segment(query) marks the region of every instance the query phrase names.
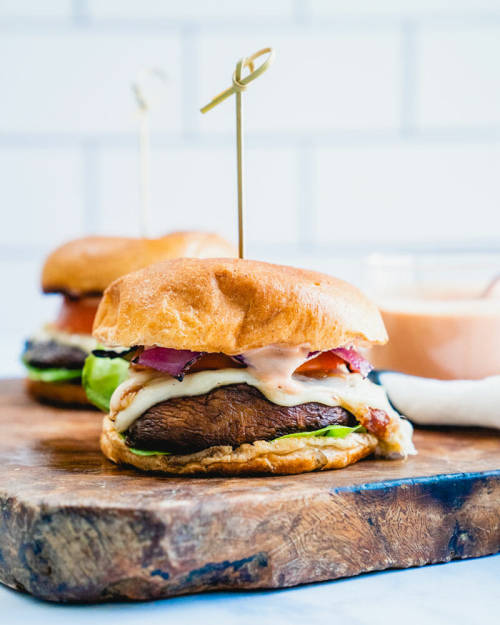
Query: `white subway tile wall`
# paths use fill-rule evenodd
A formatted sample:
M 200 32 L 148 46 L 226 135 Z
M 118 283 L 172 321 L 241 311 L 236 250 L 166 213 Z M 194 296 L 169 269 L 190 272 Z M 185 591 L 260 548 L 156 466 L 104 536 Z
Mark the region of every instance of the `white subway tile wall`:
M 105 33 L 79 29 L 70 31 L 37 33 L 3 32 L 0 38 L 0 68 L 2 79 L 6 85 L 0 106 L 0 133 L 18 133 L 36 135 L 47 133 L 60 135 L 77 134 L 81 136 L 102 136 L 133 132 L 137 125 L 135 104 L 131 96 L 130 81 L 136 78 L 142 67 L 157 63 L 168 68 L 169 90 L 162 107 L 162 115 L 154 116 L 158 131 L 177 133 L 181 123 L 180 54 L 180 38 L 174 34 L 148 36 L 137 33 Z
M 420 53 L 417 63 L 417 123 L 420 128 L 456 125 L 474 127 L 500 126 L 500 64 L 499 60 L 500 20 L 495 23 L 458 27 L 449 32 L 442 26 L 422 28 L 417 36 Z
M 500 249 L 500 0 L 255 0 L 187 0 L 180 2 L 161 0 L 0 0 L 0 185 L 3 223 L 0 233 L 0 275 L 5 290 L 13 292 L 12 304 L 2 306 L 0 338 L 7 351 L 0 364 L 0 375 L 19 373 L 18 352 L 24 335 L 54 313 L 58 297 L 41 297 L 38 287 L 40 265 L 47 251 L 67 238 L 93 232 L 133 234 L 138 232 L 137 118 L 130 85 L 142 67 L 160 67 L 168 76 L 167 88 L 152 110 L 152 233 L 179 228 L 211 228 L 235 240 L 234 102 L 228 101 L 202 117 L 198 109 L 229 84 L 236 59 L 263 46 L 273 45 L 278 53 L 273 68 L 250 87 L 245 95 L 247 140 L 248 253 L 255 257 L 323 269 L 357 281 L 360 267 L 350 260 L 370 252 L 407 249 Z
M 84 204 L 83 153 L 76 147 L 44 147 L 42 143 L 38 147 L 8 146 L 0 145 L 0 186 L 2 197 L 2 226 L 0 230 L 0 246 L 15 247 L 19 249 L 20 256 L 25 247 L 44 247 L 52 242 L 79 235 L 85 227 Z
M 12 17 L 35 18 L 52 18 L 57 17 L 66 19 L 71 15 L 72 9 L 72 4 L 71 0 L 43 0 L 43 2 L 32 0 L 1 0 L 0 5 L 0 14 L 2 18 Z
M 192 0 L 176 1 L 154 0 L 89 0 L 88 4 L 90 12 L 95 18 L 134 19 L 138 20 L 164 18 L 169 19 L 184 19 L 207 20 L 221 18 L 239 18 L 271 17 L 278 18 L 289 17 L 293 14 L 294 0 L 255 0 L 248 2 L 229 0 Z
M 342 233 L 371 248 L 374 240 L 389 247 L 396 242 L 401 246 L 408 245 L 438 248 L 461 240 L 466 232 L 470 244 L 476 242 L 478 248 L 490 238 L 492 247 L 498 240 L 498 213 L 500 205 L 500 187 L 498 183 L 500 168 L 500 145 L 474 144 L 450 146 L 441 142 L 430 145 L 424 142 L 416 141 L 411 144 L 399 143 L 389 146 L 329 148 L 319 150 L 316 185 L 318 198 L 317 206 L 316 239 L 326 244 L 331 242 L 332 220 L 342 224 Z M 474 176 L 469 175 L 474 162 Z M 497 232 L 491 231 L 496 221 Z M 346 196 L 350 200 L 345 207 Z
M 174 229 L 214 229 L 230 239 L 234 239 L 235 220 L 234 199 L 236 185 L 234 150 L 231 146 L 156 148 L 152 156 L 151 179 L 151 219 L 158 234 Z M 295 243 L 298 238 L 298 190 L 299 166 L 295 151 L 271 148 L 261 149 L 249 147 L 246 154 L 247 200 L 252 207 L 247 216 L 248 242 L 250 249 L 262 242 L 269 244 Z M 112 149 L 100 151 L 99 164 L 102 205 L 98 218 L 97 232 L 104 233 L 112 231 L 121 234 L 136 235 L 139 227 L 137 206 L 139 201 L 137 177 L 138 158 L 135 149 Z M 122 216 L 117 225 L 118 210 Z M 287 212 L 287 219 L 283 220 L 283 211 Z
M 287 33 L 245 36 L 218 34 L 200 37 L 200 91 L 203 102 L 210 100 L 218 91 L 227 86 L 231 71 L 228 60 L 244 55 L 246 50 L 256 50 L 265 46 L 270 36 L 277 51 L 276 61 L 271 71 L 252 86 L 252 92 L 248 91 L 248 131 L 254 133 L 268 133 L 316 135 L 332 131 L 397 130 L 399 126 L 400 95 L 402 82 L 401 33 L 396 29 L 380 29 L 375 32 L 318 31 L 312 37 L 309 31 L 293 28 Z M 223 132 L 230 133 L 235 124 L 229 109 L 232 103 L 227 103 L 201 119 L 200 126 L 203 133 Z
M 315 17 L 323 18 L 327 16 L 346 16 L 350 17 L 355 16 L 365 17 L 370 16 L 380 16 L 396 18 L 401 16 L 406 17 L 434 16 L 439 15 L 447 18 L 458 15 L 471 14 L 476 15 L 480 12 L 491 11 L 498 11 L 498 2 L 494 0 L 359 0 L 309 0 L 308 4 Z

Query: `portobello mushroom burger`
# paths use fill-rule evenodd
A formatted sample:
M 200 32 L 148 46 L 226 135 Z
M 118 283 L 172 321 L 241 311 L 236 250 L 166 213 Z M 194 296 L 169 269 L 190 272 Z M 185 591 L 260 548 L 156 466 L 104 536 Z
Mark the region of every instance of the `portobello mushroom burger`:
M 292 474 L 316 470 L 342 468 L 372 454 L 391 459 L 414 454 L 411 424 L 392 408 L 382 388 L 368 379 L 370 366 L 360 352 L 363 347 L 386 342 L 387 335 L 377 308 L 360 292 L 347 282 L 316 272 L 243 259 L 177 259 L 160 262 L 116 280 L 104 292 L 94 324 L 94 339 L 107 346 L 104 359 L 112 364 L 113 346 L 121 346 L 116 356 L 126 355 L 131 362 L 126 379 L 113 390 L 103 425 L 101 449 L 110 460 L 148 471 L 170 474 Z M 90 374 L 88 384 L 98 386 L 103 375 L 94 380 Z

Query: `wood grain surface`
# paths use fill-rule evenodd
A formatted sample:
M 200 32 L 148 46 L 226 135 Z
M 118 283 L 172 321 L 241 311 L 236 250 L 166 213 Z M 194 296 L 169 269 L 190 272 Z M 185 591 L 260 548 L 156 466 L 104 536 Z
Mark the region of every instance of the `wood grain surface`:
M 420 455 L 406 461 L 365 460 L 346 469 L 294 476 L 246 478 L 173 478 L 147 475 L 113 465 L 100 454 L 98 444 L 101 416 L 96 412 L 66 410 L 37 405 L 24 395 L 21 381 L 0 381 L 0 581 L 12 587 L 51 601 L 101 601 L 117 599 L 150 599 L 216 589 L 275 588 L 354 575 L 379 569 L 407 567 L 495 553 L 500 550 L 500 433 L 486 430 L 458 429 L 417 431 L 414 438 Z

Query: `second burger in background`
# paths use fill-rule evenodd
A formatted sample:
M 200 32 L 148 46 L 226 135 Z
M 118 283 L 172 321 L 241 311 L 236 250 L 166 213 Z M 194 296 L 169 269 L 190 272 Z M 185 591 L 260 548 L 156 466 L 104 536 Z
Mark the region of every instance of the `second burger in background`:
M 159 261 L 184 256 L 198 258 L 235 256 L 234 246 L 218 235 L 204 232 L 175 232 L 159 238 L 139 238 L 92 236 L 70 241 L 58 248 L 48 256 L 42 271 L 42 288 L 44 293 L 57 293 L 62 295 L 61 307 L 57 318 L 44 326 L 27 340 L 22 356 L 23 362 L 27 370 L 27 388 L 31 395 L 40 400 L 67 405 L 85 405 L 89 403 L 81 384 L 82 371 L 86 357 L 99 345 L 91 334 L 95 316 L 103 292 L 110 283 L 121 276 Z

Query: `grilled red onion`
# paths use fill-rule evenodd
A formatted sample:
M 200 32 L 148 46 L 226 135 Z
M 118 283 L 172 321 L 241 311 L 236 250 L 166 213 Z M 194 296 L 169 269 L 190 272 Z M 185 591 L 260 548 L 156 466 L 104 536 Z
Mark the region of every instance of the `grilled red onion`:
M 350 371 L 360 373 L 363 377 L 367 377 L 370 372 L 373 368 L 371 364 L 360 354 L 352 348 L 337 348 L 330 351 L 346 362 Z
M 186 372 L 192 364 L 198 360 L 204 353 L 187 350 L 177 350 L 169 348 L 157 347 L 153 347 L 144 350 L 137 360 L 137 364 L 143 365 L 169 374 L 177 379 L 182 380 Z

